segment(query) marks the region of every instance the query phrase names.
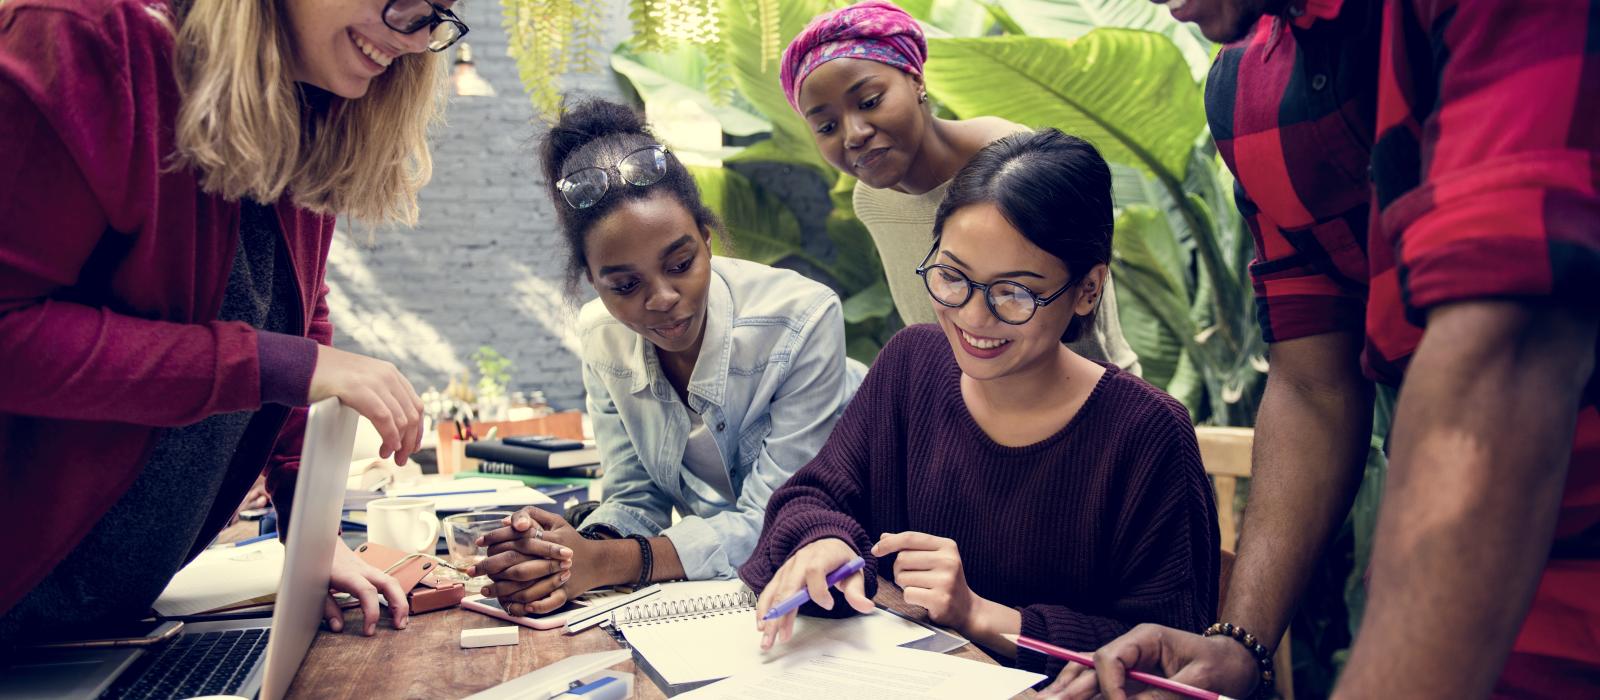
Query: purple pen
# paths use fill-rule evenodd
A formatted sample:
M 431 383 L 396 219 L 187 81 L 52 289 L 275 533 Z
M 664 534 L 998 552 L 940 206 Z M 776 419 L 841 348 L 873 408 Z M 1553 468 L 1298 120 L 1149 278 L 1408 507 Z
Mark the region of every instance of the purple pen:
M 808 591 L 803 588 L 780 603 L 763 616 L 762 621 L 768 621 L 780 617 L 796 610 L 810 599 Z M 826 582 L 829 587 L 836 586 L 845 579 L 863 569 L 865 565 L 863 557 L 857 556 L 836 569 L 826 577 Z

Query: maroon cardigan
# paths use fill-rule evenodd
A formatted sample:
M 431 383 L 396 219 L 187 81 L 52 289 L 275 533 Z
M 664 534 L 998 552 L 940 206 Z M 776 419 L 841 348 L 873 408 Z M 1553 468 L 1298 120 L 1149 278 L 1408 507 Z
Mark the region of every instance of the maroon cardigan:
M 286 195 L 275 205 L 300 292 L 301 336 L 259 332 L 243 323 L 216 321 L 237 246 L 240 205 L 200 191 L 193 172 L 167 170 L 179 104 L 173 69 L 173 36 L 157 17 L 172 12 L 164 0 L 9 0 L 0 11 L 0 224 L 0 547 L 12 564 L 0 582 L 0 614 L 9 609 L 78 543 L 127 489 L 145 463 L 163 427 L 188 425 L 218 413 L 259 409 L 237 451 L 196 550 L 224 525 L 258 474 L 267 466 L 276 502 L 287 507 L 297 461 L 317 343 L 331 342 L 323 276 L 334 220 L 296 207 Z

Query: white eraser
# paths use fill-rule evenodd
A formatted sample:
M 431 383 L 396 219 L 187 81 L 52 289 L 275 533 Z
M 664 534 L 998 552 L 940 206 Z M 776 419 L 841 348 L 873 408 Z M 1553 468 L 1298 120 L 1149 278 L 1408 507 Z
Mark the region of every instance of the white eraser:
M 509 645 L 515 645 L 519 643 L 519 628 L 515 626 L 499 626 L 494 627 L 463 629 L 460 636 L 460 647 L 465 648 L 472 648 Z

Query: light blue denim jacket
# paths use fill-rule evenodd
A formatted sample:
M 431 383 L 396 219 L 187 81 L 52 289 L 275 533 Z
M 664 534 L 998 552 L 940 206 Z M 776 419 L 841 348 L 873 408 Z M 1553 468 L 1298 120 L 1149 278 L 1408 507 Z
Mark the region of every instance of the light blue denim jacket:
M 698 412 L 715 439 L 736 498 L 731 504 L 682 465 L 691 420 L 661 368 L 653 345 L 612 317 L 598 299 L 585 305 L 578 316 L 587 404 L 604 470 L 602 503 L 583 524 L 606 524 L 626 535 L 664 535 L 671 540 L 689 579 L 732 578 L 756 545 L 770 494 L 817 454 L 865 373 L 865 366 L 847 358 L 841 303 L 833 291 L 794 272 L 731 258 L 713 257 L 703 342 L 687 390 L 688 409 Z M 669 520 L 674 507 L 682 517 L 676 525 Z

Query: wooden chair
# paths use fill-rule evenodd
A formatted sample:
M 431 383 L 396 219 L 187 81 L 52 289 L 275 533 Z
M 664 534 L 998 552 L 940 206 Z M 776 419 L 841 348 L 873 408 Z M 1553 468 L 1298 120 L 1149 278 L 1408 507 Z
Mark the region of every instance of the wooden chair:
M 1219 587 L 1219 603 L 1225 599 L 1232 572 L 1234 555 L 1238 537 L 1238 516 L 1234 507 L 1238 481 L 1251 475 L 1253 430 L 1249 428 L 1206 426 L 1197 426 L 1196 432 L 1204 470 L 1212 477 L 1215 491 L 1222 551 L 1222 569 Z M 1285 700 L 1293 700 L 1293 672 L 1289 632 L 1285 630 L 1285 635 L 1277 647 L 1274 657 L 1274 666 L 1277 671 L 1274 690 Z

